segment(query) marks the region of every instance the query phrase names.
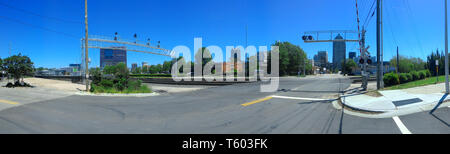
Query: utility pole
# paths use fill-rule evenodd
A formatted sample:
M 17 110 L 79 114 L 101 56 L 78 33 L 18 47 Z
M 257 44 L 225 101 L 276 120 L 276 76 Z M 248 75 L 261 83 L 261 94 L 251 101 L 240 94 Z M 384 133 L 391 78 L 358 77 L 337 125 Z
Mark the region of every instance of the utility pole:
M 396 65 L 397 67 L 396 72 L 397 70 L 397 75 L 399 75 L 399 48 L 397 45 L 397 54 L 396 58 L 397 64 Z
M 364 91 L 367 90 L 368 81 L 369 75 L 367 72 L 367 57 L 366 52 L 367 54 L 367 49 L 365 45 L 365 34 L 366 32 L 364 28 L 362 29 L 361 46 L 362 50 L 361 55 L 363 59 L 363 69 L 361 75 L 362 73 L 362 87 Z
M 305 73 L 303 73 L 306 78 L 306 65 L 307 57 L 305 57 L 305 60 L 303 62 L 303 72 Z
M 85 66 L 86 68 L 85 73 L 85 78 L 86 90 L 88 93 L 89 89 L 89 62 L 88 45 L 88 4 L 87 0 L 85 0 Z
M 383 19 L 382 21 L 383 15 L 383 0 L 381 0 L 380 3 L 380 18 L 381 34 L 380 42 L 381 46 L 380 50 L 380 73 L 380 89 L 383 89 L 384 87 L 384 82 L 382 78 L 383 78 L 384 74 L 384 38 Z
M 445 73 L 446 81 L 445 79 L 446 94 L 449 94 L 449 70 L 448 51 L 448 26 L 447 9 L 447 0 L 445 0 Z
M 379 90 L 382 88 L 381 81 L 382 77 L 381 76 L 382 72 L 381 71 L 381 35 L 382 31 L 381 30 L 382 21 L 381 16 L 381 7 L 382 9 L 381 2 L 383 0 L 377 0 L 377 90 Z

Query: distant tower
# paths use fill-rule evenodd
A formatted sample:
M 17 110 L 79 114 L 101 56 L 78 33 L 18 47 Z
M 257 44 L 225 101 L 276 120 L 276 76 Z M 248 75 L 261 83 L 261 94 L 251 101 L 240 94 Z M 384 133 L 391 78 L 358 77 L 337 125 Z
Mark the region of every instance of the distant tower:
M 344 41 L 341 41 L 337 42 L 333 42 L 333 68 L 341 69 L 342 67 L 342 62 L 345 61 L 346 57 L 346 43 Z M 339 33 L 338 36 L 336 36 L 335 40 L 342 40 L 344 39 Z

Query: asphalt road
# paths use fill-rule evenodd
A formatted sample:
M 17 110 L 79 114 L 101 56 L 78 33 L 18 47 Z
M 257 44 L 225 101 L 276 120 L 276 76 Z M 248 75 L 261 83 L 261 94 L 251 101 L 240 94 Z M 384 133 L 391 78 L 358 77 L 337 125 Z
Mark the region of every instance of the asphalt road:
M 316 134 L 383 133 L 402 134 L 398 124 L 392 119 L 369 119 L 343 114 L 341 110 L 336 110 L 329 101 L 303 100 L 290 99 L 285 97 L 326 99 L 335 98 L 339 92 L 350 86 L 351 80 L 344 78 L 333 78 L 325 77 L 303 79 L 295 78 L 282 78 L 280 82 L 280 91 L 273 93 L 260 93 L 259 88 L 261 83 L 249 83 L 209 88 L 190 92 L 186 92 L 139 98 L 123 97 L 103 97 L 71 95 L 43 100 L 43 101 L 24 104 L 2 110 L 0 102 L 0 133 L 148 133 L 152 134 L 177 133 L 201 133 L 266 134 L 274 133 L 279 134 Z M 437 109 L 434 116 L 424 113 L 419 113 L 399 118 L 411 133 L 450 133 L 449 125 L 450 119 L 450 108 Z M 282 96 L 270 98 L 271 95 Z M 0 92 L 0 96 L 5 94 Z

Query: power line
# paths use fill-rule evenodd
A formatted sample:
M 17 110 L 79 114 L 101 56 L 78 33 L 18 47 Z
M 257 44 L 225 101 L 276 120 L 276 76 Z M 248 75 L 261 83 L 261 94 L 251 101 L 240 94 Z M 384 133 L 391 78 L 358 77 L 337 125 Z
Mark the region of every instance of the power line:
M 10 5 L 6 4 L 2 2 L 0 2 L 0 5 L 5 7 L 11 9 L 24 13 L 39 17 L 49 20 L 53 20 L 54 21 L 67 23 L 76 24 L 84 24 L 81 22 L 68 20 L 59 18 L 51 17 L 39 14 L 29 11 L 28 11 L 24 9 L 14 7 Z
M 55 33 L 69 37 L 74 38 L 75 38 L 79 39 L 80 38 L 75 35 L 63 32 L 58 31 L 44 27 L 31 24 L 15 19 L 4 16 L 1 16 L 0 14 L 0 18 L 7 20 L 11 22 L 12 22 L 20 24 L 31 27 L 39 29 L 46 31 L 52 32 Z
M 373 11 L 372 11 L 373 7 L 374 9 L 375 3 L 377 1 L 373 0 L 372 6 L 370 8 L 367 16 L 365 21 L 363 25 L 364 25 L 365 28 L 369 20 L 370 21 L 372 19 L 375 14 L 375 10 Z M 371 13 L 372 12 L 373 12 L 371 16 L 370 15 Z M 369 15 L 370 16 L 370 20 L 369 17 Z
M 421 50 L 420 54 L 421 53 L 425 53 L 422 51 L 424 51 L 420 40 L 418 38 L 418 34 L 417 29 L 416 27 L 414 18 L 412 13 L 413 13 L 411 9 L 410 5 L 407 1 L 403 0 L 404 4 L 405 3 L 407 11 L 408 11 L 408 17 L 410 17 L 413 23 L 412 26 L 413 24 L 413 30 L 416 37 L 417 38 L 415 38 Z
M 387 13 L 386 12 L 387 19 L 390 21 L 388 22 L 387 23 L 390 29 L 391 34 L 393 38 L 395 45 L 399 46 L 398 45 L 398 42 L 395 36 L 393 31 L 393 27 L 391 23 L 392 19 L 390 18 L 389 14 L 393 12 L 389 11 L 389 9 L 386 9 Z M 390 8 L 388 7 L 387 7 L 385 8 Z

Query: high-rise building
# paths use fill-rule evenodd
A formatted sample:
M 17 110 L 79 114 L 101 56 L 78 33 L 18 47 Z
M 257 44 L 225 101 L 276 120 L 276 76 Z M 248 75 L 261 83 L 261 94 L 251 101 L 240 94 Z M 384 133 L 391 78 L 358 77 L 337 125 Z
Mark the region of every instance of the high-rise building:
M 133 63 L 131 69 L 132 71 L 136 70 L 138 65 L 136 64 L 138 63 Z
M 142 67 L 148 67 L 148 65 L 149 67 L 148 62 L 142 62 Z
M 127 62 L 127 52 L 125 47 L 112 47 L 112 49 L 110 48 L 104 49 L 100 49 L 100 67 L 103 68 L 106 66 L 109 66 L 116 65 L 120 63 L 124 63 L 126 66 Z
M 328 63 L 328 52 L 324 51 L 320 51 L 317 53 L 318 54 L 314 56 L 315 65 L 318 66 L 323 67 L 327 67 Z
M 356 58 L 356 52 L 349 52 L 349 59 L 353 59 Z
M 343 41 L 335 42 L 337 41 L 333 42 L 333 68 L 341 69 L 342 67 L 342 63 L 346 58 L 346 43 Z M 338 36 L 336 36 L 335 40 L 342 40 L 344 39 L 339 33 Z

